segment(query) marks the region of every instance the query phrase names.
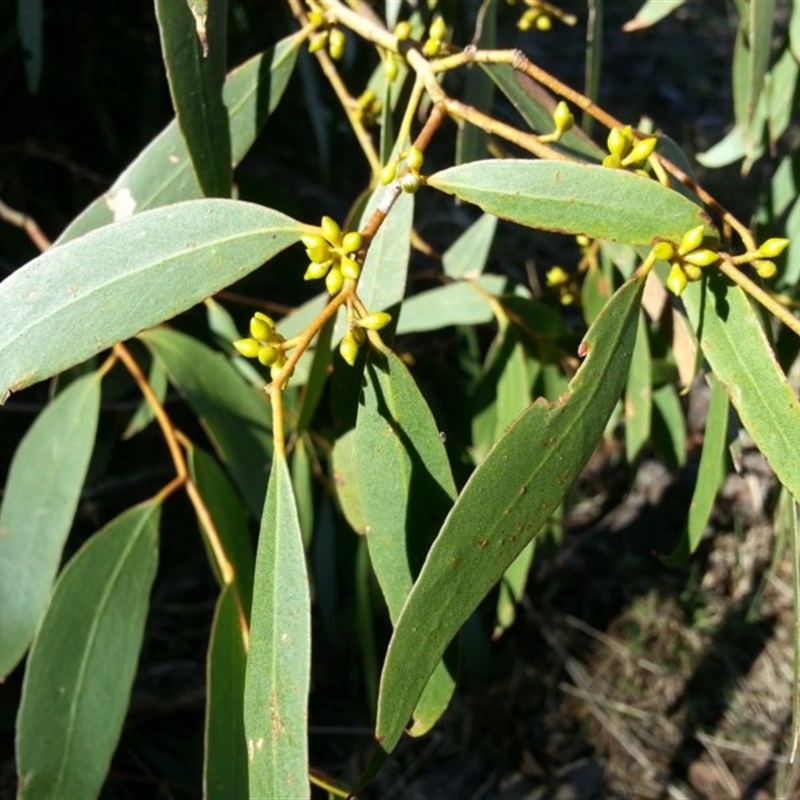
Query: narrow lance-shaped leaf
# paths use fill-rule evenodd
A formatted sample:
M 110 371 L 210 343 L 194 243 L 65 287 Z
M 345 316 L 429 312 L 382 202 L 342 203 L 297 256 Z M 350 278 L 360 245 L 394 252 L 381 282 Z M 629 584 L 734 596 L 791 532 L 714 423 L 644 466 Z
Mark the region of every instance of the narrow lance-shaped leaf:
M 488 213 L 531 227 L 635 244 L 649 245 L 658 237 L 678 242 L 686 231 L 703 223 L 711 233 L 713 229 L 702 209 L 678 193 L 654 181 L 623 170 L 609 169 L 594 165 L 564 162 L 508 159 L 475 162 L 437 172 L 428 178 L 428 185 L 478 206 Z
M 262 520 L 257 555 L 250 643 L 245 682 L 244 715 L 248 757 L 250 797 L 295 800 L 309 796 L 308 770 L 307 709 L 310 676 L 310 600 L 302 536 L 288 467 L 284 458 L 276 453 L 270 476 Z
M 300 223 L 273 209 L 237 201 L 209 199 L 188 202 L 151 211 L 90 233 L 70 243 L 52 249 L 20 268 L 0 284 L 0 317 L 4 322 L 0 335 L 0 403 L 11 392 L 48 377 L 86 359 L 113 344 L 172 317 L 246 275 L 299 239 L 304 230 Z
M 129 509 L 87 541 L 58 578 L 48 609 L 29 655 L 17 723 L 17 760 L 20 798 L 93 798 L 99 795 L 122 730 L 142 640 L 150 590 L 156 572 L 158 528 L 161 504 L 153 500 Z
M 457 494 L 444 445 L 440 439 L 432 414 L 409 372 L 394 354 L 374 357 L 367 365 L 364 392 L 355 430 L 355 458 L 366 528 L 366 537 L 373 569 L 386 601 L 392 623 L 396 622 L 434 536 Z M 413 733 L 420 735 L 430 729 L 446 708 L 455 684 L 444 665 L 440 662 L 414 714 Z
M 207 660 L 207 695 L 205 729 L 204 796 L 205 800 L 226 800 L 230 798 L 247 797 L 248 778 L 246 744 L 243 719 L 243 705 L 246 650 L 241 633 L 241 611 L 234 586 L 230 584 L 221 591 L 213 620 Z
M 475 608 L 557 507 L 601 438 L 606 423 L 621 394 L 634 345 L 643 278 L 635 276 L 617 292 L 589 330 L 580 351 L 587 357 L 562 398 L 552 404 L 540 399 L 519 416 L 467 482 L 436 539 L 398 621 L 389 646 L 381 681 L 376 736 L 384 753 L 395 747 L 428 679 L 446 647 Z
M 96 373 L 78 379 L 55 398 L 41 413 L 20 444 L 13 459 L 0 508 L 0 657 L 0 681 L 14 668 L 26 651 L 48 598 L 60 562 L 64 544 L 72 524 L 94 445 L 100 401 L 100 378 Z
M 674 551 L 662 560 L 667 566 L 678 566 L 684 563 L 697 548 L 710 518 L 718 491 L 724 482 L 726 471 L 726 451 L 729 416 L 729 399 L 722 385 L 712 374 L 709 378 L 711 390 L 701 456 L 687 521 L 687 529 Z
M 205 0 L 204 8 L 173 0 L 156 0 L 155 6 L 162 49 L 173 106 L 191 158 L 195 172 L 205 196 L 230 197 L 232 170 L 228 113 L 221 99 L 226 67 L 227 0 Z
M 797 468 L 797 455 L 800 451 L 800 405 L 778 364 L 766 338 L 757 313 L 742 290 L 728 281 L 721 273 L 714 273 L 701 283 L 690 283 L 682 297 L 690 320 L 697 331 L 703 353 L 715 375 L 723 384 L 744 425 L 782 483 L 797 501 L 800 496 L 800 472 Z
M 87 232 L 140 212 L 180 201 L 201 198 L 203 193 L 193 169 L 186 145 L 177 122 L 173 120 L 139 155 L 116 180 L 110 189 L 86 208 L 62 233 L 56 244 L 62 244 Z M 223 99 L 229 112 L 232 163 L 237 166 L 251 146 L 268 115 L 274 110 L 283 94 L 293 70 L 302 36 L 293 35 L 282 40 L 272 48 L 252 58 L 232 71 L 224 84 Z

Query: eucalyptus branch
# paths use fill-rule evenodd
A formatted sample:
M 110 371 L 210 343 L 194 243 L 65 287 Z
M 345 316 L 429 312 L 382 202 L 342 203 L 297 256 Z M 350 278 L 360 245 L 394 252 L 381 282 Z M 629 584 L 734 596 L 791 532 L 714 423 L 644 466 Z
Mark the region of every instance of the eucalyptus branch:
M 772 296 L 746 275 L 728 258 L 721 258 L 719 269 L 726 275 L 798 336 L 800 336 L 800 320 Z
M 36 247 L 42 252 L 48 249 L 51 245 L 49 238 L 44 234 L 36 221 L 31 217 L 10 207 L 2 201 L 0 201 L 0 218 L 10 224 L 20 228 L 26 233 Z
M 361 121 L 354 113 L 357 103 L 356 99 L 352 96 L 341 78 L 333 61 L 323 48 L 314 53 L 321 67 L 345 112 L 359 144 L 370 165 L 371 170 L 376 177 L 379 175 L 381 167 L 380 159 L 376 150 L 371 136 Z M 293 14 L 304 28 L 309 25 L 308 18 L 299 0 L 288 0 L 291 9 Z

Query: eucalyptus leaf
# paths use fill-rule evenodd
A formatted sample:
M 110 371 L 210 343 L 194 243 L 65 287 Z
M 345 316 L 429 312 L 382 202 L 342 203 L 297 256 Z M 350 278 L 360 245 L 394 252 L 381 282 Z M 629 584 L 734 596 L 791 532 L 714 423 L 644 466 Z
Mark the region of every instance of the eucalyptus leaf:
M 244 695 L 244 716 L 248 758 L 250 797 L 292 800 L 310 796 L 308 777 L 307 710 L 310 674 L 310 602 L 304 550 L 290 474 L 284 457 L 276 455 L 270 475 L 260 532 Z
M 436 172 L 428 178 L 428 185 L 477 205 L 488 213 L 531 227 L 628 243 L 648 245 L 658 238 L 679 242 L 686 231 L 702 223 L 713 232 L 709 219 L 702 209 L 678 193 L 652 180 L 626 171 L 579 163 L 517 159 L 474 162 Z
M 222 88 L 225 79 L 228 0 L 215 0 L 201 10 L 173 0 L 155 0 L 155 6 L 162 49 L 173 106 L 200 185 L 205 196 L 230 197 L 232 174 L 230 136 L 228 113 L 222 99 Z M 202 42 L 197 33 L 202 32 Z
M 71 384 L 42 411 L 21 442 L 13 458 L 0 507 L 0 673 L 0 680 L 4 679 L 21 659 L 28 647 L 45 606 L 62 556 L 63 547 L 72 525 L 94 445 L 99 412 L 101 383 L 98 373 L 90 373 Z
M 589 330 L 580 351 L 587 357 L 571 382 L 568 393 L 552 404 L 540 399 L 519 416 L 465 485 L 436 539 L 397 622 L 386 657 L 381 680 L 376 733 L 381 752 L 390 753 L 399 740 L 424 687 L 447 646 L 475 608 L 556 509 L 598 443 L 623 388 L 633 350 L 644 278 L 637 275 L 619 289 Z
M 95 798 L 100 792 L 123 726 L 142 640 L 151 586 L 156 573 L 160 502 L 150 501 L 129 509 L 88 540 L 60 575 L 28 658 L 17 722 L 17 760 L 20 798 Z
M 20 268 L 0 284 L 0 317 L 5 321 L 0 336 L 0 403 L 8 394 L 73 366 L 106 348 L 178 314 L 249 273 L 299 239 L 305 229 L 292 218 L 271 209 L 239 201 L 210 199 L 186 202 L 150 211 L 92 232 L 63 246 L 55 247 Z

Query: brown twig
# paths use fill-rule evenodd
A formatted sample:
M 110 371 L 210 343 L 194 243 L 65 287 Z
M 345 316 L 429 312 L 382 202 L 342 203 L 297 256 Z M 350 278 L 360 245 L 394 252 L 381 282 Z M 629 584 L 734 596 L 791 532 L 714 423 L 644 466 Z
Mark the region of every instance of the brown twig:
M 12 225 L 21 228 L 28 236 L 36 247 L 42 252 L 46 251 L 51 246 L 51 242 L 48 238 L 41 230 L 39 226 L 33 218 L 10 207 L 2 201 L 0 201 L 0 218 Z

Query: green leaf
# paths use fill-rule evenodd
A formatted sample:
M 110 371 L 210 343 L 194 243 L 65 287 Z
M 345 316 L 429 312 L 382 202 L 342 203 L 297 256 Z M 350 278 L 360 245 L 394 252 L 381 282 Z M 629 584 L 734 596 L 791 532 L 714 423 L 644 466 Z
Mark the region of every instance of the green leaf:
M 207 691 L 204 760 L 204 799 L 209 800 L 225 800 L 248 797 L 247 755 L 243 716 L 246 652 L 241 630 L 241 611 L 233 585 L 224 587 L 218 600 L 212 625 L 207 662 Z
M 485 71 L 519 112 L 527 124 L 535 131 L 542 133 L 551 133 L 555 127 L 552 116 L 557 102 L 548 91 L 527 76 L 515 70 L 508 64 L 481 64 L 481 68 Z M 580 129 L 573 128 L 562 136 L 559 142 L 550 146 L 557 150 L 567 153 L 574 157 L 596 161 L 603 157 L 603 150 Z
M 652 365 L 647 327 L 643 313 L 640 313 L 636 342 L 627 381 L 625 396 L 625 435 L 626 457 L 629 464 L 633 464 L 643 448 L 650 438 L 652 413 Z
M 624 24 L 622 29 L 626 32 L 634 32 L 651 26 L 667 16 L 685 3 L 687 0 L 645 0 L 635 17 Z
M 459 125 L 456 141 L 455 163 L 459 164 L 487 157 L 489 137 L 485 131 L 462 120 Z M 469 69 L 466 74 L 462 98 L 464 103 L 484 113 L 491 113 L 494 97 L 494 85 L 485 72 L 477 69 Z M 475 27 L 476 35 L 470 44 L 481 50 L 492 50 L 497 48 L 497 4 L 491 0 L 482 0 L 481 6 L 478 12 Z
M 259 540 L 250 642 L 245 682 L 244 715 L 248 757 L 250 797 L 294 800 L 311 795 L 308 780 L 307 708 L 310 674 L 310 602 L 304 548 L 289 471 L 284 458 L 276 454 L 269 480 Z
M 228 9 L 226 0 L 204 2 L 205 8 L 190 7 L 187 3 L 173 0 L 156 0 L 155 7 L 162 49 L 173 106 L 200 185 L 206 196 L 229 197 L 232 177 L 230 135 L 228 113 L 222 99 L 222 89 L 225 77 Z
M 490 303 L 491 297 L 499 295 L 505 287 L 507 280 L 501 276 L 485 275 L 474 281 L 461 281 L 434 288 L 411 297 L 403 302 L 397 328 L 397 334 L 437 330 L 450 325 L 475 325 L 489 322 L 495 317 Z
M 20 268 L 0 284 L 0 317 L 5 321 L 0 336 L 0 403 L 10 393 L 81 362 L 113 344 L 172 317 L 246 275 L 299 239 L 304 229 L 294 219 L 271 209 L 239 201 L 210 199 L 191 201 L 144 213 L 90 233 L 70 243 L 52 249 Z
M 563 162 L 508 159 L 476 162 L 443 170 L 428 177 L 428 185 L 477 205 L 485 211 L 527 226 L 635 244 L 650 244 L 658 237 L 678 242 L 686 231 L 702 223 L 711 230 L 707 215 L 696 205 L 678 193 L 664 187 L 657 182 L 623 170 L 609 169 L 593 165 Z
M 709 375 L 711 390 L 702 449 L 695 487 L 689 509 L 686 532 L 673 553 L 661 560 L 668 566 L 680 566 L 694 553 L 699 545 L 711 515 L 718 491 L 724 482 L 726 471 L 726 453 L 729 411 L 729 399 L 722 385 L 713 375 Z
M 497 226 L 497 217 L 485 214 L 469 227 L 444 254 L 442 258 L 442 264 L 445 274 L 452 278 L 476 278 L 480 276 L 485 267 Z
M 189 336 L 168 329 L 154 329 L 141 335 L 144 342 L 165 365 L 173 382 L 195 410 L 219 455 L 241 492 L 248 507 L 254 514 L 258 514 L 263 504 L 264 486 L 272 444 L 269 404 L 266 395 L 248 384 L 224 355 L 211 349 Z
M 359 297 L 369 311 L 387 311 L 400 302 L 405 294 L 413 219 L 414 198 L 412 194 L 402 193 L 392 207 L 385 221 L 372 241 L 369 248 L 358 287 Z M 365 224 L 382 198 L 386 188 L 378 185 L 361 219 L 361 227 Z
M 500 585 L 496 607 L 496 620 L 492 638 L 497 639 L 514 623 L 516 616 L 516 607 L 523 597 L 533 559 L 536 541 L 532 539 L 510 565 L 503 576 Z
M 797 454 L 800 450 L 800 405 L 778 364 L 766 338 L 757 313 L 743 291 L 716 271 L 701 283 L 691 283 L 681 296 L 690 320 L 697 331 L 702 350 L 715 375 L 724 386 L 742 422 L 780 481 L 796 499 L 800 498 L 800 472 L 797 468 Z
M 687 454 L 687 437 L 685 413 L 676 389 L 672 384 L 665 384 L 652 392 L 653 405 L 652 410 L 652 428 L 651 435 L 653 447 L 670 469 L 677 470 L 685 465 Z
M 84 210 L 58 238 L 57 244 L 62 244 L 89 231 L 122 219 L 135 213 L 185 200 L 202 198 L 203 193 L 193 169 L 185 141 L 175 119 L 150 143 L 118 178 L 109 190 Z M 302 37 L 293 35 L 278 42 L 274 47 L 250 59 L 229 74 L 223 89 L 223 99 L 228 110 L 230 121 L 231 151 L 233 166 L 238 165 L 247 153 L 266 119 L 276 107 L 292 74 Z
M 99 795 L 122 729 L 142 640 L 150 590 L 156 571 L 160 503 L 151 500 L 127 510 L 85 543 L 60 575 L 28 659 L 17 723 L 17 760 L 20 798 L 91 798 Z
M 95 372 L 75 381 L 53 400 L 38 417 L 21 442 L 12 461 L 0 509 L 0 680 L 11 672 L 27 650 L 47 601 L 62 555 L 63 546 L 72 525 L 94 445 L 100 402 L 100 378 Z
M 210 515 L 223 551 L 233 570 L 233 584 L 241 609 L 242 619 L 248 619 L 252 600 L 254 564 L 255 560 L 248 524 L 247 512 L 227 475 L 214 458 L 200 448 L 193 447 L 188 450 L 187 459 L 190 474 Z M 209 542 L 209 533 L 203 520 L 199 520 L 214 571 L 218 573 L 216 560 Z M 217 574 L 218 582 L 225 588 L 222 576 Z
M 570 384 L 569 393 L 553 404 L 538 400 L 516 420 L 467 482 L 434 543 L 395 628 L 383 668 L 376 733 L 383 752 L 390 752 L 396 745 L 428 679 L 446 647 L 475 608 L 555 510 L 600 440 L 606 423 L 622 392 L 635 341 L 643 279 L 638 275 L 621 287 L 589 330 L 581 350 L 587 357 Z
M 431 412 L 408 371 L 396 355 L 390 353 L 385 358 L 378 353 L 367 363 L 365 387 L 355 430 L 355 459 L 371 563 L 388 607 L 391 620 L 395 623 L 422 564 L 431 542 L 452 504 L 456 491 L 446 452 Z M 434 674 L 426 693 L 414 714 L 413 735 L 421 735 L 429 729 L 445 710 L 454 689 L 454 681 L 442 664 Z

